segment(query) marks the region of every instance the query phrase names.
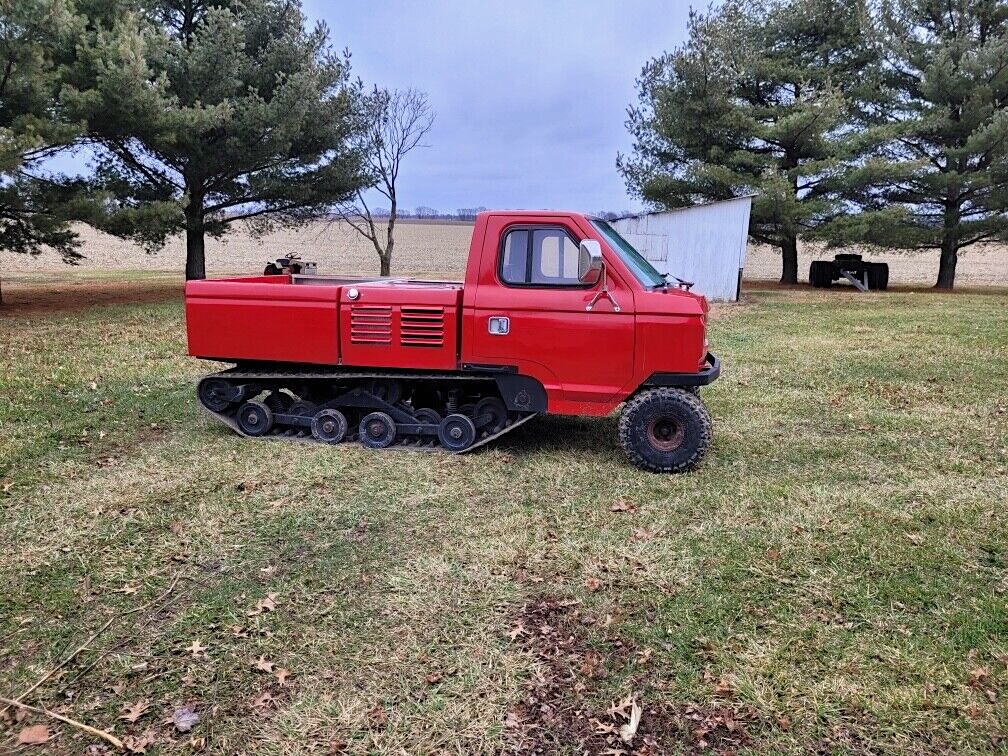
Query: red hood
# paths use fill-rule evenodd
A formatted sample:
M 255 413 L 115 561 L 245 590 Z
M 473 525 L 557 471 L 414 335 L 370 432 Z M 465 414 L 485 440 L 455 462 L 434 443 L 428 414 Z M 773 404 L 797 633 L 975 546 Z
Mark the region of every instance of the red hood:
M 709 306 L 705 297 L 679 288 L 668 287 L 648 290 L 635 293 L 635 309 L 639 314 L 704 315 L 709 311 Z

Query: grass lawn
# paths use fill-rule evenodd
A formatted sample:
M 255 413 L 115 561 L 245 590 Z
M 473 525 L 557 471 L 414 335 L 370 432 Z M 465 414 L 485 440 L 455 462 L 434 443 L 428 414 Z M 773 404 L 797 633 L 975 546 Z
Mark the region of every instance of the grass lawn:
M 0 696 L 16 698 L 102 627 L 105 632 L 24 701 L 105 731 L 148 753 L 393 753 L 538 751 L 647 754 L 695 752 L 978 753 L 1006 747 L 1008 711 L 1008 296 L 761 291 L 715 318 L 710 340 L 724 360 L 723 378 L 703 393 L 716 421 L 716 444 L 700 470 L 681 476 L 654 476 L 629 467 L 615 443 L 615 419 L 538 418 L 480 453 L 458 456 L 240 440 L 196 408 L 194 381 L 210 367 L 185 357 L 181 306 L 173 302 L 0 317 Z M 0 752 L 102 753 L 102 740 L 40 714 L 0 716 Z M 31 725 L 49 726 L 47 745 L 17 745 Z M 619 739 L 636 702 L 643 714 L 631 743 Z

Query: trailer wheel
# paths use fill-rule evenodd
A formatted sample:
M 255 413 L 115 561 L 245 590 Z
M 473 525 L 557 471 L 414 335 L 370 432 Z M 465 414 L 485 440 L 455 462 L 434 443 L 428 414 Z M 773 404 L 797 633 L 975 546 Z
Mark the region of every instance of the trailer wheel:
M 702 458 L 710 446 L 713 435 L 712 420 L 703 402 L 695 395 L 681 389 L 663 387 L 643 391 L 627 402 L 619 420 L 619 441 L 629 460 L 638 467 L 653 472 L 682 472 L 693 468 Z
M 870 263 L 868 269 L 868 281 L 870 290 L 886 290 L 888 283 L 889 271 L 888 264 L 884 263 Z
M 392 444 L 396 435 L 396 426 L 394 420 L 385 412 L 374 412 L 365 416 L 361 421 L 359 427 L 360 441 L 369 448 L 384 448 Z
M 322 442 L 334 444 L 340 443 L 346 436 L 348 428 L 348 422 L 344 414 L 338 410 L 332 409 L 323 409 L 313 416 L 311 424 L 311 430 L 313 437 Z
M 830 287 L 833 280 L 834 264 L 829 261 L 813 261 L 810 266 L 809 277 L 809 281 L 812 286 L 818 288 Z
M 259 401 L 246 401 L 239 409 L 236 416 L 236 420 L 239 427 L 247 436 L 262 436 L 267 434 L 273 426 L 273 414 L 269 407 Z
M 442 446 L 450 451 L 457 452 L 464 450 L 473 444 L 476 438 L 476 429 L 472 420 L 465 415 L 455 413 L 447 416 L 440 424 L 438 430 L 438 437 Z

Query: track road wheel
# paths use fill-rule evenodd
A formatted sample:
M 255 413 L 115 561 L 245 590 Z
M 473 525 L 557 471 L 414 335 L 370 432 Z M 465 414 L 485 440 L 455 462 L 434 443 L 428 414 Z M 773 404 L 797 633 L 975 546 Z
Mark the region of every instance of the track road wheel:
M 396 432 L 396 426 L 394 420 L 385 412 L 374 412 L 367 415 L 361 420 L 359 428 L 360 441 L 369 448 L 383 448 L 388 446 L 395 440 Z
M 450 451 L 455 452 L 463 451 L 474 443 L 476 438 L 476 429 L 472 420 L 464 414 L 449 414 L 440 424 L 438 430 L 438 437 L 442 446 Z
M 243 433 L 250 436 L 262 436 L 268 433 L 273 425 L 273 414 L 269 407 L 263 403 L 255 401 L 246 401 L 238 410 L 236 420 Z
M 287 414 L 308 417 L 314 416 L 317 412 L 317 407 L 314 403 L 302 400 L 296 400 L 287 409 Z
M 335 409 L 323 409 L 312 417 L 311 429 L 313 437 L 322 442 L 334 444 L 340 443 L 346 437 L 348 428 L 348 421 L 343 413 Z
M 414 411 L 413 415 L 418 423 L 438 425 L 442 419 L 441 415 L 436 410 L 429 408 L 421 408 Z
M 288 394 L 276 389 L 266 396 L 264 403 L 274 414 L 287 414 L 290 408 L 294 403 L 293 398 Z
M 203 379 L 198 386 L 198 397 L 202 404 L 208 409 L 213 412 L 221 412 L 227 409 L 231 403 L 228 398 L 231 394 L 231 389 L 227 382 L 222 379 Z
M 478 422 L 488 417 L 488 422 L 480 429 L 490 434 L 497 433 L 506 426 L 508 418 L 507 408 L 503 401 L 497 397 L 485 397 L 478 402 L 475 407 L 475 417 Z
M 704 456 L 712 441 L 713 431 L 711 418 L 705 406 L 697 396 L 684 390 L 664 387 L 643 391 L 628 401 L 620 417 L 618 428 L 620 444 L 632 463 L 640 468 L 653 472 L 682 472 L 693 468 Z

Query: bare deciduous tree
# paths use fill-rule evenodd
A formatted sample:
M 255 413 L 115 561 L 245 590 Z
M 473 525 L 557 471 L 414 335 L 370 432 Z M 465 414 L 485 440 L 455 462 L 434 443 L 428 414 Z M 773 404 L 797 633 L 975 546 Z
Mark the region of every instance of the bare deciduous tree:
M 433 125 L 434 115 L 425 93 L 413 89 L 391 91 L 376 89 L 369 95 L 370 122 L 367 128 L 366 163 L 373 180 L 372 188 L 383 196 L 389 203 L 389 208 L 370 208 L 365 199 L 366 189 L 358 190 L 354 199 L 337 207 L 336 212 L 339 218 L 372 243 L 380 259 L 380 275 L 389 276 L 394 245 L 394 231 L 398 213 L 396 186 L 402 159 L 418 145 Z M 376 219 L 385 227 L 381 230 Z

